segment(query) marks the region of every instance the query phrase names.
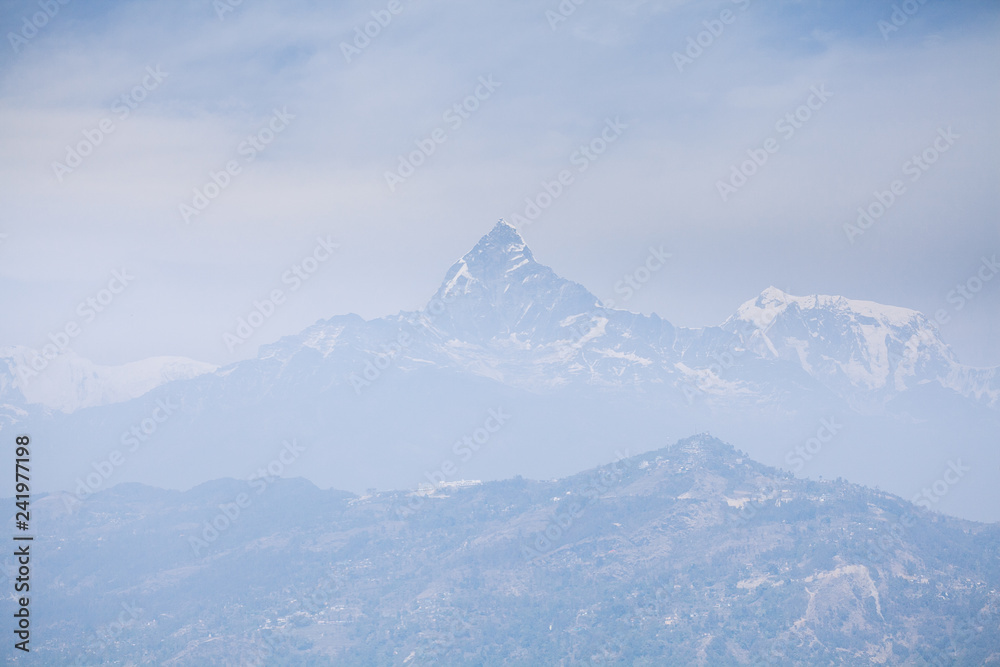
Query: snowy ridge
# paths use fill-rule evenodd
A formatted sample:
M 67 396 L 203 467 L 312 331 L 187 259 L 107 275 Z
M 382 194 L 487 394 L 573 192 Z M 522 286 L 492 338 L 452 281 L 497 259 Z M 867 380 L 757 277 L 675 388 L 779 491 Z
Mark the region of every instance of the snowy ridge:
M 770 286 L 756 298 L 743 304 L 734 316 L 723 324 L 723 328 L 734 333 L 746 331 L 749 323 L 760 329 L 755 340 L 743 339 L 744 344 L 760 358 L 791 362 L 827 387 L 843 395 L 853 394 L 859 405 L 875 398 L 881 402 L 918 385 L 933 382 L 966 396 L 996 406 L 998 390 L 996 369 L 967 369 L 959 364 L 931 321 L 918 311 L 830 295 L 792 296 Z
M 915 320 L 922 320 L 923 316 L 917 311 L 900 307 L 890 306 L 868 301 L 848 299 L 842 296 L 821 295 L 805 296 L 792 296 L 772 286 L 766 289 L 755 299 L 741 305 L 734 316 L 745 321 L 759 322 L 768 320 L 774 315 L 779 315 L 791 308 L 801 311 L 822 310 L 851 314 L 865 318 L 872 319 L 885 326 L 902 327 L 909 325 Z
M 320 352 L 334 379 L 348 377 L 367 361 L 390 353 L 393 367 L 403 373 L 437 368 L 471 374 L 530 391 L 548 392 L 579 383 L 609 389 L 638 387 L 671 392 L 673 398 L 693 393 L 720 401 L 780 400 L 788 392 L 788 365 L 794 366 L 853 405 L 877 411 L 896 396 L 929 383 L 997 408 L 998 382 L 996 371 L 962 368 L 930 322 L 918 311 L 836 296 L 795 296 L 771 287 L 743 305 L 722 326 L 699 329 L 676 328 L 662 318 L 606 308 L 583 286 L 560 277 L 537 260 L 515 229 L 502 220 L 446 272 L 440 287 L 424 310 L 365 321 L 355 316 L 337 316 L 261 349 L 261 359 L 276 358 L 306 366 L 306 349 Z M 734 357 L 734 365 L 719 367 L 724 354 Z M 745 367 L 762 362 L 766 365 L 748 374 Z M 393 346 L 403 335 L 408 344 Z
M 182 489 L 220 477 L 244 477 L 251 462 L 269 462 L 292 426 L 310 446 L 299 469 L 318 485 L 362 491 L 367 488 L 416 488 L 423 471 L 442 467 L 442 448 L 481 431 L 487 409 L 503 410 L 511 421 L 447 481 L 525 476 L 545 479 L 608 460 L 610 446 L 647 448 L 662 440 L 711 430 L 799 473 L 833 478 L 849 473 L 902 494 L 936 479 L 949 457 L 975 462 L 978 470 L 1000 466 L 995 434 L 1000 430 L 998 372 L 961 366 L 928 319 L 914 311 L 836 297 L 790 295 L 772 288 L 745 304 L 721 325 L 694 329 L 676 327 L 664 319 L 605 307 L 586 289 L 537 262 L 514 228 L 499 223 L 445 274 L 438 290 L 423 309 L 367 320 L 355 314 L 330 317 L 260 348 L 258 356 L 217 369 L 188 360 L 150 360 L 107 370 L 78 359 L 64 368 L 54 367 L 27 388 L 28 404 L 16 383 L 17 358 L 9 349 L 0 373 L 0 429 L 24 429 L 66 444 L 40 467 L 52 473 L 48 488 L 68 488 L 120 438 L 123 428 L 146 418 L 157 400 L 178 406 L 178 418 L 160 434 L 156 467 L 122 467 L 121 481 L 163 481 Z M 1000 490 L 989 475 L 971 475 L 936 508 L 996 521 Z M 817 456 L 813 445 L 830 441 Z
M 1000 385 L 995 369 L 968 369 L 960 365 L 928 319 L 915 310 L 829 295 L 795 296 L 771 287 L 743 305 L 720 326 L 697 329 L 676 328 L 663 319 L 604 307 L 591 292 L 538 263 L 517 230 L 502 220 L 445 273 L 441 285 L 424 310 L 365 321 L 356 316 L 337 316 L 261 349 L 260 359 L 282 359 L 285 374 L 309 364 L 307 350 L 319 352 L 335 382 L 344 382 L 369 360 L 391 354 L 393 368 L 403 372 L 438 368 L 484 377 L 521 389 L 545 392 L 580 383 L 608 389 L 641 387 L 670 392 L 673 397 L 695 393 L 718 401 L 777 400 L 787 391 L 789 365 L 802 370 L 815 381 L 865 411 L 878 410 L 896 396 L 929 383 L 997 408 Z M 748 374 L 744 369 L 760 361 L 766 365 Z M 728 355 L 735 361 L 731 366 L 718 363 Z M 394 344 L 403 337 L 407 345 Z
M 261 348 L 257 358 L 235 364 L 214 375 L 223 384 L 249 379 L 263 395 L 277 386 L 288 390 L 315 376 L 321 387 L 350 386 L 369 364 L 380 363 L 377 375 L 435 370 L 481 377 L 531 392 L 552 392 L 571 385 L 613 390 L 638 389 L 677 403 L 705 397 L 716 403 L 778 405 L 800 392 L 804 376 L 818 389 L 831 392 L 862 412 L 881 411 L 894 398 L 931 385 L 995 408 L 1000 407 L 1000 375 L 997 370 L 962 367 L 929 320 L 917 311 L 829 295 L 793 296 L 771 286 L 743 305 L 720 326 L 697 329 L 678 328 L 654 314 L 649 316 L 604 307 L 590 291 L 537 262 L 518 231 L 502 220 L 445 273 L 441 285 L 424 309 L 367 321 L 356 315 L 334 316 Z M 21 347 L 0 352 L 8 371 L 0 373 L 0 399 L 13 405 L 35 403 L 66 412 L 130 400 L 166 383 L 213 373 L 213 366 L 188 359 L 160 357 L 109 368 L 66 354 L 37 378 L 24 382 L 20 378 L 34 352 Z
M 169 356 L 155 357 L 116 366 L 101 366 L 68 351 L 50 361 L 40 372 L 31 365 L 40 353 L 27 347 L 17 346 L 0 349 L 0 358 L 6 367 L 0 374 L 0 395 L 68 413 L 84 408 L 120 403 L 140 396 L 168 382 L 193 378 L 216 370 L 215 366 L 186 358 Z

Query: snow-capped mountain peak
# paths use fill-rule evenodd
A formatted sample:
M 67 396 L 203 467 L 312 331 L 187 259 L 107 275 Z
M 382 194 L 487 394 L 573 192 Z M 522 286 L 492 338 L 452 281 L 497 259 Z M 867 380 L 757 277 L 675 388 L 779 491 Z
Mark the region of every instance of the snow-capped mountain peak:
M 461 338 L 481 341 L 508 339 L 511 335 L 538 336 L 548 340 L 562 336 L 558 331 L 566 326 L 562 323 L 600 307 L 598 299 L 581 285 L 560 277 L 550 268 L 535 261 L 533 254 L 516 229 L 501 219 L 476 245 L 448 270 L 440 287 L 428 305 L 435 327 L 449 332 Z M 443 308 L 443 312 L 433 312 L 435 308 Z
M 451 267 L 436 297 L 444 299 L 472 292 L 477 284 L 484 285 L 507 282 L 513 278 L 524 280 L 539 268 L 530 250 L 518 232 L 501 218 L 487 235 L 483 236 L 475 246 Z
M 805 375 L 861 409 L 874 409 L 909 389 L 931 382 L 995 406 L 1000 395 L 995 372 L 961 367 L 933 324 L 918 311 L 829 295 L 796 296 L 771 286 L 744 304 L 722 326 L 699 329 L 676 328 L 655 315 L 645 316 L 604 307 L 592 293 L 537 261 L 516 229 L 501 220 L 449 269 L 435 295 L 419 313 L 402 313 L 367 322 L 355 316 L 334 317 L 262 350 L 262 357 L 294 358 L 299 350 L 316 350 L 333 363 L 345 365 L 347 375 L 365 364 L 365 355 L 380 355 L 404 334 L 410 342 L 392 354 L 399 370 L 442 368 L 488 377 L 509 385 L 539 391 L 576 383 L 607 387 L 637 386 L 669 389 L 677 395 L 696 393 L 726 398 L 779 393 Z M 313 364 L 312 356 L 304 355 L 301 364 Z M 348 361 L 357 351 L 363 355 L 359 361 Z
M 772 286 L 766 289 L 755 299 L 742 304 L 735 315 L 742 320 L 752 322 L 766 322 L 790 308 L 803 312 L 821 310 L 838 312 L 853 315 L 855 319 L 872 319 L 885 326 L 904 327 L 918 322 L 922 324 L 927 321 L 921 313 L 910 309 L 880 304 L 874 302 L 848 299 L 842 296 L 821 295 L 803 296 L 794 296 Z
M 69 484 L 120 436 L 122 427 L 144 417 L 151 399 L 173 399 L 185 416 L 164 433 L 163 460 L 181 461 L 171 473 L 181 487 L 234 473 L 233 461 L 269 460 L 291 425 L 318 444 L 312 469 L 328 484 L 413 485 L 413 472 L 440 465 L 442 448 L 462 433 L 475 433 L 486 409 L 513 415 L 511 427 L 469 464 L 502 465 L 512 474 L 542 474 L 564 461 L 606 454 L 610 445 L 643 446 L 670 432 L 680 435 L 711 430 L 731 434 L 793 467 L 795 447 L 847 430 L 811 463 L 810 473 L 840 475 L 837 460 L 853 460 L 882 450 L 880 461 L 908 461 L 923 451 L 922 478 L 938 473 L 934 445 L 952 437 L 968 446 L 962 457 L 994 466 L 1000 387 L 1000 369 L 971 369 L 956 362 L 931 321 L 915 311 L 833 296 L 796 296 L 772 287 L 745 303 L 722 325 L 694 329 L 674 326 L 659 317 L 603 307 L 592 293 L 536 261 L 519 233 L 500 222 L 449 270 L 436 295 L 424 309 L 367 320 L 355 315 L 337 315 L 262 347 L 257 358 L 240 361 L 215 372 L 193 368 L 201 376 L 167 383 L 170 365 L 155 359 L 111 370 L 73 363 L 63 370 L 53 365 L 29 385 L 26 402 L 15 382 L 18 363 L 0 349 L 0 426 L 42 433 L 31 424 L 54 424 L 50 441 L 74 442 L 78 431 L 94 434 L 73 460 L 47 462 Z M 67 417 L 28 405 L 40 402 L 63 411 L 94 405 Z M 955 437 L 954 424 L 964 425 L 961 437 Z
M 741 305 L 736 314 L 723 324 L 723 328 L 738 334 L 759 357 L 792 361 L 825 385 L 839 392 L 860 391 L 865 394 L 878 393 L 887 396 L 929 379 L 943 379 L 952 374 L 956 361 L 950 349 L 941 339 L 935 326 L 920 312 L 910 309 L 828 295 L 794 296 L 770 286 L 756 298 Z M 747 333 L 759 333 L 760 333 L 752 338 Z

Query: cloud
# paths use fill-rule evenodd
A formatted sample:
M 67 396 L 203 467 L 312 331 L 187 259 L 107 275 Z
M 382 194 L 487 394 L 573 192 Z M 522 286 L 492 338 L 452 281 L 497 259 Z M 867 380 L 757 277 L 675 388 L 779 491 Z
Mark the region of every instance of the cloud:
M 996 245 L 996 150 L 996 8 L 988 3 L 925 6 L 885 40 L 877 26 L 893 9 L 880 3 L 705 3 L 587 2 L 553 30 L 544 14 L 559 3 L 483 6 L 448 1 L 408 2 L 349 64 L 342 49 L 389 3 L 324 4 L 246 0 L 220 21 L 208 3 L 71 2 L 17 54 L 7 51 L 0 62 L 0 184 L 5 206 L 0 253 L 1 308 L 23 314 L 9 331 L 10 343 L 30 344 L 76 282 L 99 278 L 123 261 L 157 276 L 154 297 L 214 316 L 196 324 L 162 314 L 155 303 L 135 303 L 134 314 L 147 334 L 124 345 L 111 331 L 84 350 L 104 362 L 172 352 L 223 362 L 215 336 L 253 294 L 254 277 L 278 269 L 316 232 L 334 232 L 343 238 L 342 271 L 274 326 L 276 335 L 341 311 L 373 316 L 417 306 L 435 289 L 444 269 L 499 217 L 513 213 L 614 115 L 627 120 L 630 130 L 525 234 L 541 260 L 598 292 L 651 241 L 672 241 L 677 275 L 629 305 L 690 325 L 718 323 L 738 303 L 771 283 L 803 292 L 836 292 L 918 308 L 934 304 L 988 242 Z M 963 138 L 856 249 L 846 244 L 841 225 L 877 190 L 897 176 L 902 163 L 950 124 Z M 776 131 L 775 122 L 801 105 L 819 82 L 835 94 L 730 201 L 720 202 L 715 183 Z M 239 145 L 285 106 L 296 117 L 190 226 L 183 223 L 177 208 L 239 153 Z M 384 173 L 444 122 L 444 113 L 470 94 L 483 74 L 503 83 L 395 194 L 385 187 Z M 116 120 L 114 132 L 59 184 L 51 166 L 107 116 Z M 141 81 L 149 65 L 170 73 L 125 120 L 117 120 L 111 106 Z M 986 334 L 997 323 L 984 309 L 972 325 L 957 327 L 966 348 L 1000 363 L 1000 352 Z M 736 18 L 680 73 L 673 57 L 728 9 Z M 170 291 L 194 265 L 206 288 L 183 294 Z M 15 30 L 32 3 L 9 3 L 3 31 Z M 1000 295 L 983 295 L 996 313 Z

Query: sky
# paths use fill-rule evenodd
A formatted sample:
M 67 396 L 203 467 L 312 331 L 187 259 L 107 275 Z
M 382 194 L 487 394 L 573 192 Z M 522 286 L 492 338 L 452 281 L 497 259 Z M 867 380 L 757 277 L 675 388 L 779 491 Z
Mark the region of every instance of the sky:
M 156 355 L 178 355 L 222 365 L 256 354 L 256 348 L 327 317 L 352 312 L 371 318 L 424 306 L 451 265 L 502 217 L 517 226 L 538 260 L 618 306 L 692 327 L 718 324 L 770 285 L 795 295 L 834 294 L 950 315 L 941 333 L 965 364 L 1000 366 L 1000 280 L 981 280 L 983 262 L 999 254 L 1000 6 L 996 2 L 624 1 L 463 3 L 451 0 L 139 2 L 66 0 L 0 1 L 0 344 L 37 348 L 75 322 L 74 352 L 101 364 L 119 364 Z M 223 337 L 277 289 L 285 297 L 246 344 L 230 350 Z M 643 264 L 652 247 L 671 254 L 666 265 L 623 302 L 614 286 Z M 871 216 L 859 227 L 859 207 Z

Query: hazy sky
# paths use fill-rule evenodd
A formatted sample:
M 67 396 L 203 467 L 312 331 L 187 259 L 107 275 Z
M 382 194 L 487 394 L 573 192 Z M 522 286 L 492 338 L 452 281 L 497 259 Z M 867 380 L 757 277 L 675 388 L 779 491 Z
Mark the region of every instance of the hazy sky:
M 254 354 L 258 346 L 332 315 L 354 312 L 368 318 L 421 307 L 450 266 L 502 217 L 512 220 L 565 169 L 572 180 L 522 233 L 538 259 L 606 300 L 655 245 L 673 254 L 667 266 L 621 307 L 659 315 L 681 326 L 715 325 L 770 284 L 795 294 L 837 294 L 954 315 L 942 333 L 966 364 L 1000 365 L 1000 275 L 957 307 L 948 292 L 974 278 L 982 257 L 1000 253 L 998 94 L 1000 90 L 1000 6 L 995 2 L 902 2 L 913 14 L 896 13 L 891 2 L 746 1 L 700 2 L 458 2 L 443 0 L 344 2 L 237 0 L 157 2 L 0 1 L 0 310 L 0 343 L 40 347 L 71 320 L 83 325 L 73 349 L 99 363 L 120 363 L 154 355 L 182 355 L 221 364 Z M 288 298 L 245 346 L 232 353 L 223 335 L 275 288 Z M 134 278 L 91 322 L 79 314 L 78 303 L 98 294 L 121 269 Z M 295 291 L 282 276 L 315 252 L 318 236 L 340 245 Z M 895 200 L 852 244 L 844 228 L 877 198 Z M 410 176 L 390 187 L 385 176 L 421 144 L 434 150 Z M 717 185 L 754 154 L 762 164 L 724 200 Z M 197 215 L 182 213 L 213 180 L 226 184 Z

